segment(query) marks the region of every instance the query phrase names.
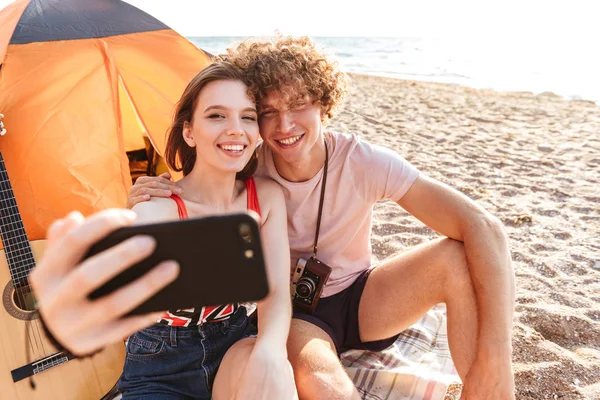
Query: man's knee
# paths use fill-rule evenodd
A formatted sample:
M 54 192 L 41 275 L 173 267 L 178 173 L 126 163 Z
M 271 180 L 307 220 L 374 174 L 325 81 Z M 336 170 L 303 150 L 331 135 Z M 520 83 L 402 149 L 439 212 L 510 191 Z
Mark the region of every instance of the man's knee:
M 301 396 L 322 391 L 335 390 L 337 386 L 346 384 L 349 380 L 335 351 L 334 345 L 324 338 L 314 337 L 310 337 L 304 329 L 312 331 L 314 327 L 305 325 L 305 323 L 296 324 L 296 329 L 293 329 L 288 341 L 288 357 L 292 366 L 298 389 Z M 292 328 L 294 328 L 295 320 L 292 324 Z M 313 333 L 321 333 L 320 330 Z M 309 395 L 308 398 L 314 398 Z
M 354 386 L 342 366 L 335 352 L 324 345 L 322 346 L 310 346 L 297 355 L 292 363 L 296 383 L 300 398 L 311 399 L 344 399 L 351 398 L 354 391 Z
M 331 344 L 325 340 L 318 338 L 293 337 L 291 334 L 288 343 L 288 356 L 294 370 L 295 375 L 310 376 L 322 371 L 329 371 L 338 364 L 340 364 L 339 360 Z
M 290 354 L 289 357 L 295 372 L 308 375 L 321 372 L 328 372 L 337 369 L 342 369 L 339 359 L 335 353 L 325 344 L 314 344 L 305 346 L 299 353 L 294 355 Z

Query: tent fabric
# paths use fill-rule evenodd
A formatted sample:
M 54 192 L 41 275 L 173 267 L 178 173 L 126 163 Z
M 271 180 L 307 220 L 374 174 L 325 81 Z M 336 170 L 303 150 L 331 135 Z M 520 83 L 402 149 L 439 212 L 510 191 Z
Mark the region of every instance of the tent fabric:
M 121 24 L 111 24 L 111 20 L 103 20 L 105 30 L 115 25 L 115 35 L 93 38 L 33 42 L 25 44 L 9 44 L 5 32 L 0 29 L 0 54 L 5 54 L 0 70 L 0 112 L 4 114 L 7 134 L 0 138 L 0 147 L 29 240 L 43 239 L 50 222 L 78 209 L 85 215 L 107 208 L 124 206 L 131 186 L 131 176 L 126 152 L 145 148 L 145 137 L 150 141 L 158 154 L 163 154 L 167 130 L 171 123 L 175 106 L 188 82 L 212 60 L 204 52 L 169 28 L 158 30 L 122 34 Z M 15 11 L 29 9 L 18 0 L 0 13 L 0 27 L 10 23 L 16 28 Z M 73 10 L 74 14 L 83 15 L 82 7 L 87 6 L 94 9 L 106 4 L 117 4 L 121 1 L 86 0 Z M 152 18 L 135 8 L 128 18 L 134 21 Z M 77 22 L 69 10 L 63 10 L 64 17 L 58 20 Z M 46 7 L 56 1 L 32 0 L 37 6 Z
M 106 37 L 137 32 L 144 32 L 167 29 L 166 25 L 155 18 L 122 1 L 108 0 L 85 1 L 79 0 L 31 0 L 23 13 L 11 39 L 10 44 L 25 44 L 29 43 L 62 40 L 71 40 Z
M 5 58 L 9 43 L 14 33 L 15 28 L 30 0 L 17 0 L 0 11 L 0 65 Z

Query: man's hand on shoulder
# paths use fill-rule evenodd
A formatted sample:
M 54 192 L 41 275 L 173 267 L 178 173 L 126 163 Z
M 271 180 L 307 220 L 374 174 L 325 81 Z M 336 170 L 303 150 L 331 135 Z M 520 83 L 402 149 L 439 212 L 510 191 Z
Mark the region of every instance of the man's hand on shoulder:
M 183 190 L 178 184 L 170 180 L 171 177 L 168 171 L 158 176 L 143 176 L 138 178 L 130 191 L 126 206 L 126 208 L 131 209 L 138 203 L 150 200 L 150 197 L 163 197 L 167 198 L 173 194 L 181 194 Z

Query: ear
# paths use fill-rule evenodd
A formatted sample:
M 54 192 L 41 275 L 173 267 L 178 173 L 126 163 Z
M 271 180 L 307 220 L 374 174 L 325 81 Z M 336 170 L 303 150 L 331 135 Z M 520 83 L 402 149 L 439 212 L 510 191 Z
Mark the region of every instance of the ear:
M 325 125 L 327 123 L 328 119 L 328 118 L 323 108 L 323 106 L 319 105 L 319 112 L 321 124 Z
M 191 124 L 187 121 L 185 121 L 183 126 L 182 135 L 184 140 L 190 147 L 194 147 L 196 146 L 194 138 L 192 132 L 192 128 Z

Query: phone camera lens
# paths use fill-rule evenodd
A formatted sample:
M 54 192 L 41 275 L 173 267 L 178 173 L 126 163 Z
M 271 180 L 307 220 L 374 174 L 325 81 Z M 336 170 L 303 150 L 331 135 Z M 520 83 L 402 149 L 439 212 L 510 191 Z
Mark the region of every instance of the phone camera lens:
M 239 225 L 239 233 L 243 240 L 249 243 L 250 243 L 252 239 L 251 234 L 251 229 L 249 224 L 243 223 Z

